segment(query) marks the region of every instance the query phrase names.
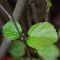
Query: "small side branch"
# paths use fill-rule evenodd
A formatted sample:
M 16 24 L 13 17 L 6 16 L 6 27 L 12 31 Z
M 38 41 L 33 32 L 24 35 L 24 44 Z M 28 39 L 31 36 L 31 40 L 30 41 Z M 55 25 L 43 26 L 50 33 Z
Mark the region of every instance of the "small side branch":
M 1 4 L 0 5 L 0 14 L 4 16 L 5 19 L 6 17 L 7 16 L 11 21 L 12 18 L 10 14 L 5 10 Z

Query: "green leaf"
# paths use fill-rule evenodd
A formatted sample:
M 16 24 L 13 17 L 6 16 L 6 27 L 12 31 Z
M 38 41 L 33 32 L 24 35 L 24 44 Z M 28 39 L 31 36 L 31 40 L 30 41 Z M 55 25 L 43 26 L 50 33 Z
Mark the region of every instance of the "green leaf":
M 40 50 L 38 47 L 37 51 L 40 56 L 44 58 L 42 59 L 53 59 L 58 57 L 59 56 L 59 52 L 57 48 L 55 47 L 57 46 L 51 45 L 47 45 L 49 46 L 40 47 Z
M 35 25 L 32 26 L 28 32 L 29 37 L 47 37 L 48 39 L 48 37 L 53 39 L 54 41 L 57 40 L 57 33 L 55 29 L 54 30 L 54 26 L 47 22 L 42 22 L 44 23 L 39 23 Z
M 47 22 L 42 22 L 44 23 L 39 23 L 34 25 L 29 29 L 28 33 L 29 37 L 28 36 L 27 44 L 31 47 L 36 48 L 42 45 L 45 46 L 46 45 L 52 44 L 56 42 L 58 38 L 56 30 L 55 31 L 54 26 Z M 43 43 L 44 44 L 42 44 L 42 43 Z
M 27 41 L 28 46 L 29 46 L 36 49 L 42 47 L 49 45 L 52 45 L 52 43 L 49 44 L 48 40 L 45 39 L 47 38 L 39 37 L 41 38 L 37 37 L 29 37 Z
M 27 42 L 28 46 L 29 46 L 37 50 L 38 54 L 44 58 L 45 59 L 49 58 L 49 59 L 53 58 L 52 59 L 56 57 L 57 57 L 58 53 L 58 49 L 53 45 L 56 41 L 57 43 L 58 37 L 57 33 L 53 25 L 47 22 L 42 22 L 44 23 L 38 23 L 34 25 L 29 29 L 28 33 L 29 37 L 28 36 Z
M 4 37 L 8 39 L 9 40 L 15 40 L 19 38 L 20 36 L 13 22 L 11 21 L 7 22 L 2 28 L 3 28 L 3 33 Z M 16 21 L 17 26 L 20 32 L 22 32 L 22 30 L 20 24 Z
M 25 52 L 25 48 L 24 44 L 20 41 L 15 41 L 15 43 L 14 41 L 9 49 L 9 52 L 12 56 L 16 58 L 22 56 Z
M 57 60 L 57 58 L 45 58 L 47 59 L 42 59 L 45 60 Z

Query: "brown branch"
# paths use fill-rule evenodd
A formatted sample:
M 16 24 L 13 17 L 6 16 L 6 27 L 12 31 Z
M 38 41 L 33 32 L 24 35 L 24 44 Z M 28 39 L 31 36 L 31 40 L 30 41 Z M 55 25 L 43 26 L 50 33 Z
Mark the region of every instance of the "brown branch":
M 34 21 L 34 23 L 37 23 L 38 21 L 37 13 L 34 0 L 30 0 L 29 3 L 32 9 L 32 14 Z
M 18 21 L 21 16 L 21 15 L 23 11 L 27 0 L 17 0 L 17 3 L 15 8 L 13 14 L 14 19 Z
M 29 60 L 33 60 L 32 59 L 30 52 L 30 51 L 27 45 L 26 46 L 26 51 L 28 55 Z
M 27 20 L 28 24 L 27 22 L 29 29 L 32 25 L 32 18 L 31 13 L 30 9 L 31 11 L 29 4 L 27 4 L 26 8 L 27 6 Z
M 32 14 L 34 21 L 34 23 L 40 22 L 44 20 L 45 22 L 46 12 L 46 0 L 30 0 L 30 5 L 32 9 Z
M 2 42 L 1 46 L 0 47 L 0 59 L 2 59 L 5 55 L 8 49 L 11 44 L 11 41 L 9 40 L 4 39 Z

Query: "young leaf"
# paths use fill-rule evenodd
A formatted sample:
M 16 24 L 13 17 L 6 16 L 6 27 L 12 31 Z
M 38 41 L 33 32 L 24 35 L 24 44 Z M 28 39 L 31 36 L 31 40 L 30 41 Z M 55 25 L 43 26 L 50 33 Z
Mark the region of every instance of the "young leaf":
M 49 59 L 47 58 L 51 59 L 56 58 L 59 56 L 59 52 L 57 48 L 55 47 L 57 46 L 51 45 L 47 45 L 49 46 L 40 47 L 40 49 L 37 49 L 38 54 L 44 58 L 45 59 Z
M 59 53 L 58 54 L 58 49 L 52 44 L 55 43 L 57 41 L 58 37 L 57 33 L 53 25 L 47 22 L 42 22 L 44 23 L 39 23 L 34 25 L 29 29 L 28 33 L 29 37 L 28 36 L 27 44 L 31 47 L 36 49 L 39 55 L 43 57 L 45 59 L 50 58 L 48 59 L 52 58 L 56 58 L 57 57 Z
M 22 56 L 23 55 L 25 51 L 25 47 L 23 43 L 20 41 L 14 41 L 16 42 L 12 43 L 11 48 L 10 46 L 9 52 L 12 56 L 16 58 Z
M 15 40 L 19 38 L 20 36 L 13 22 L 11 21 L 7 22 L 3 27 L 2 26 L 3 30 L 4 37 L 8 39 L 9 40 Z M 16 21 L 17 26 L 20 32 L 22 32 L 22 30 L 20 24 Z
M 45 60 L 57 60 L 57 58 L 45 58 L 47 59 L 42 59 Z
M 55 43 L 57 40 L 58 39 L 56 29 L 55 31 L 54 26 L 47 22 L 42 22 L 44 23 L 39 23 L 34 25 L 29 29 L 28 33 L 29 37 L 27 41 L 27 43 L 30 47 L 37 48 L 36 46 L 41 46 L 41 45 L 45 46 L 46 45 Z M 42 43 L 43 43 L 43 44 L 42 45 Z
M 52 43 L 49 43 L 47 39 L 46 41 L 46 38 L 40 37 L 29 37 L 27 41 L 28 46 L 29 46 L 36 49 L 42 47 L 49 45 L 52 45 Z

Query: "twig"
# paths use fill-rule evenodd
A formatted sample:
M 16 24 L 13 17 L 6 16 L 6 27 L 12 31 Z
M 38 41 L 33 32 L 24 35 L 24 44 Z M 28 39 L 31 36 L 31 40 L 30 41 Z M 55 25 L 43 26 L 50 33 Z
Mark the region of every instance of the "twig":
M 48 1 L 49 0 L 46 0 L 46 5 L 47 3 L 46 10 L 46 16 L 45 21 L 51 20 L 50 19 L 49 12 Z
M 0 0 L 0 3 L 3 7 L 4 5 L 4 8 L 10 13 L 8 14 L 12 14 L 12 9 L 10 5 L 9 4 L 8 0 Z
M 1 4 L 0 5 L 0 14 L 1 14 L 6 17 L 7 15 L 10 20 L 12 19 L 12 18 L 10 14 L 5 10 Z

